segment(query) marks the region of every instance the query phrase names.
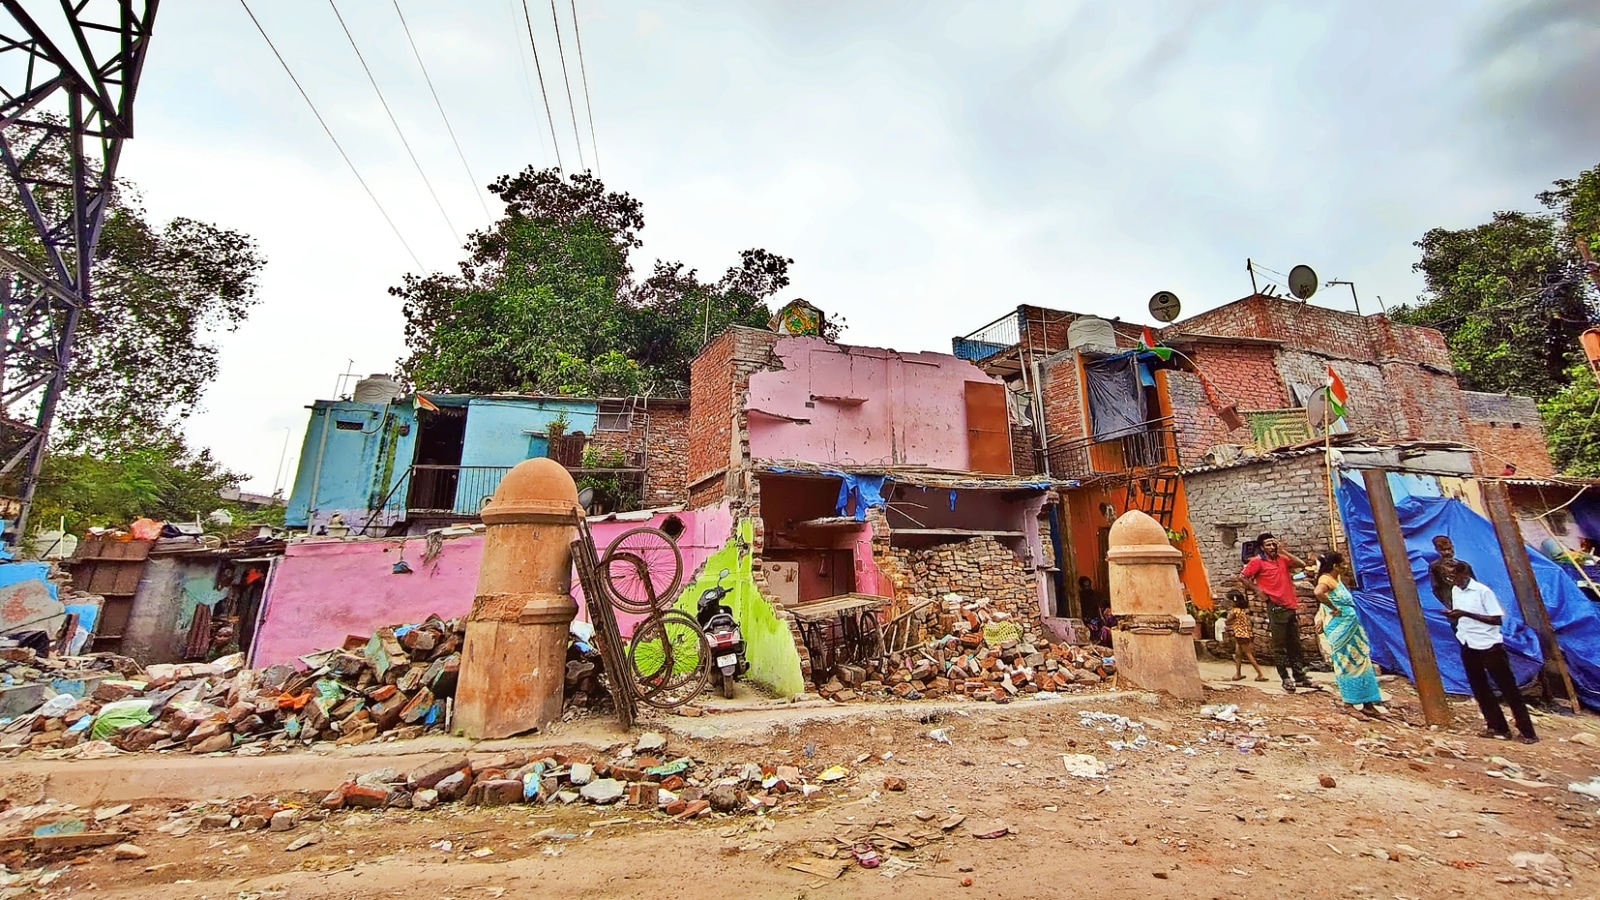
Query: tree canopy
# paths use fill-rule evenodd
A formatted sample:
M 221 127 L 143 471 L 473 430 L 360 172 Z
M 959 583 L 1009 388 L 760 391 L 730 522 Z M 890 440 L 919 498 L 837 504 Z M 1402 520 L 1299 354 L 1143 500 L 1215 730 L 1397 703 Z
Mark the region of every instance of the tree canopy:
M 1600 387 L 1587 364 L 1579 363 L 1568 370 L 1568 385 L 1540 404 L 1546 439 L 1553 461 L 1559 469 L 1569 475 L 1579 477 L 1600 478 Z
M 1423 258 L 1413 267 L 1424 275 L 1427 289 L 1417 302 L 1396 309 L 1393 316 L 1400 321 L 1436 327 L 1444 332 L 1463 387 L 1472 390 L 1528 394 L 1543 400 L 1563 387 L 1566 370 L 1581 357 L 1577 336 L 1596 322 L 1591 296 L 1573 244 L 1562 240 L 1564 225 L 1556 216 L 1507 211 L 1495 213 L 1490 222 L 1467 229 L 1431 228 L 1418 243 Z
M 122 524 L 138 516 L 189 518 L 222 507 L 218 491 L 240 484 L 241 476 L 227 471 L 205 451 L 187 447 L 179 430 L 219 371 L 218 334 L 238 328 L 256 301 L 257 278 L 265 262 L 254 240 L 243 233 L 181 216 L 163 224 L 150 222 L 134 185 L 120 180 L 109 199 L 95 258 L 90 300 L 79 318 L 66 385 L 50 435 L 49 450 L 35 500 L 34 521 L 45 528 L 65 517 L 69 528 Z M 45 252 L 17 194 L 0 191 L 0 244 L 44 271 L 49 268 Z M 44 370 L 20 353 L 6 360 L 8 378 L 24 380 Z M 64 190 L 42 187 L 34 197 L 53 216 L 69 201 Z M 58 175 L 66 170 L 46 146 L 27 163 Z M 0 278 L 10 279 L 14 297 L 36 289 L 0 267 Z M 19 407 L 5 411 L 15 419 L 30 419 L 37 411 Z M 55 321 L 32 326 L 60 328 L 59 313 Z
M 408 354 L 400 363 L 400 375 L 420 390 L 470 393 L 513 391 L 592 396 L 675 393 L 687 386 L 689 364 L 709 336 L 730 325 L 766 326 L 772 313 L 764 302 L 789 284 L 790 259 L 759 249 L 745 250 L 720 278 L 709 282 L 681 263 L 656 262 L 647 278 L 635 279 L 630 258 L 644 224 L 641 203 L 627 194 L 608 191 L 597 176 L 531 168 L 498 178 L 489 188 L 505 203 L 505 214 L 488 229 L 471 234 L 457 274 L 408 275 L 390 292 L 403 301 Z

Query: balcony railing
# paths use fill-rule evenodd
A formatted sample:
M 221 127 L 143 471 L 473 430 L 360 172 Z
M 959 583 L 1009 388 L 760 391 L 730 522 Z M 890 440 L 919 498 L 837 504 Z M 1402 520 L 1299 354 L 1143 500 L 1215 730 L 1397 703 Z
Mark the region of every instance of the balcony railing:
M 1178 459 L 1176 432 L 1169 417 L 1145 422 L 1110 434 L 1080 439 L 1051 446 L 1046 453 L 1050 473 L 1054 478 L 1085 480 L 1107 475 L 1140 470 L 1177 469 Z
M 965 336 L 953 338 L 953 354 L 959 358 L 977 362 L 999 353 L 1017 344 L 1020 338 L 1020 311 L 1013 311 Z
M 403 472 L 382 498 L 369 507 L 370 513 L 361 533 L 367 534 L 410 519 L 476 519 L 512 466 L 468 466 L 417 464 Z M 583 467 L 581 444 L 577 453 L 551 454 L 569 469 L 575 478 L 614 476 L 633 488 L 634 500 L 642 490 L 644 471 L 640 454 L 630 453 L 605 460 L 601 466 Z

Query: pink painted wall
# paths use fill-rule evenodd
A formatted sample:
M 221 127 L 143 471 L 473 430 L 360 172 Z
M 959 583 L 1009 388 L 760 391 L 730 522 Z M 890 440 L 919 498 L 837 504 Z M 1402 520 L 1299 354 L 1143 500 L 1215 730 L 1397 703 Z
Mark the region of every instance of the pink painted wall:
M 288 662 L 299 656 L 342 645 L 347 635 L 369 636 L 379 628 L 421 621 L 432 613 L 447 618 L 465 615 L 471 610 L 484 538 L 481 533 L 444 539 L 439 557 L 424 565 L 425 541 L 420 538 L 375 540 L 313 541 L 291 544 L 272 573 L 266 589 L 261 622 L 252 651 L 251 666 L 259 667 Z M 684 561 L 683 581 L 687 584 L 706 559 L 729 541 L 734 519 L 728 508 L 676 513 L 686 526 L 678 542 Z M 594 538 L 601 551 L 622 531 L 644 526 L 660 527 L 669 514 L 661 514 L 648 521 L 590 523 Z M 590 621 L 575 574 L 572 594 L 579 604 L 579 620 Z M 392 567 L 402 554 L 413 571 L 407 575 L 393 575 Z M 625 616 L 619 623 L 626 637 L 642 616 Z
M 424 539 L 310 541 L 290 544 L 271 574 L 265 593 L 261 622 L 252 650 L 252 666 L 261 667 L 292 661 L 297 656 L 342 645 L 347 635 L 369 636 L 380 627 L 417 622 L 434 613 L 448 619 L 468 613 L 472 604 L 483 540 L 482 535 L 469 535 L 444 540 L 439 557 L 424 566 Z M 403 550 L 404 558 L 414 571 L 408 575 L 394 575 L 391 570 Z
M 940 353 L 903 353 L 885 349 L 838 346 L 815 337 L 782 337 L 774 349 L 784 368 L 751 375 L 748 398 L 750 453 L 753 458 L 868 465 L 911 464 L 958 470 L 969 470 L 964 382 L 995 381 L 969 362 Z

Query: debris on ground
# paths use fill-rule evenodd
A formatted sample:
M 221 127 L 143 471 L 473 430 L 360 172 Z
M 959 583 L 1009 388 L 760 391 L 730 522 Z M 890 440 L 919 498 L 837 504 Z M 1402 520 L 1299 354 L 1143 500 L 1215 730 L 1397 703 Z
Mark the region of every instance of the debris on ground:
M 0 726 L 0 749 L 44 749 L 46 757 L 103 758 L 123 752 L 185 750 L 196 755 L 226 751 L 257 752 L 325 741 L 352 745 L 387 735 L 406 737 L 448 727 L 459 669 L 465 622 L 431 617 L 419 624 L 384 628 L 367 638 L 351 637 L 342 648 L 303 655 L 296 663 L 246 670 L 242 653 L 225 656 L 209 663 L 159 664 L 142 669 L 131 659 L 107 654 L 78 657 L 34 658 L 32 649 L 16 648 L 1 651 L 13 717 Z
M 890 647 L 876 659 L 835 665 L 830 678 L 816 677 L 821 696 L 838 701 L 869 697 L 912 700 L 948 696 L 1006 703 L 1019 697 L 1096 689 L 1115 675 L 1115 661 L 1110 648 L 1053 642 L 1030 632 L 987 599 L 972 600 L 957 594 L 946 594 L 941 603 L 913 597 L 908 601 L 913 610 L 920 608 L 920 641 L 903 650 Z

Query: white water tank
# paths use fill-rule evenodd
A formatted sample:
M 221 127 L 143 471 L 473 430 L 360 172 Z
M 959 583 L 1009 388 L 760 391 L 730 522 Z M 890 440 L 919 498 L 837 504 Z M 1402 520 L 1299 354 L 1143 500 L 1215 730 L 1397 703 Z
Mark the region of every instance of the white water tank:
M 359 402 L 374 403 L 390 403 L 402 394 L 401 386 L 388 374 L 374 374 L 357 382 L 353 392 L 352 399 Z
M 1116 346 L 1116 335 L 1113 325 L 1110 321 L 1092 316 L 1081 316 L 1069 324 L 1067 339 L 1068 350 L 1114 350 Z

